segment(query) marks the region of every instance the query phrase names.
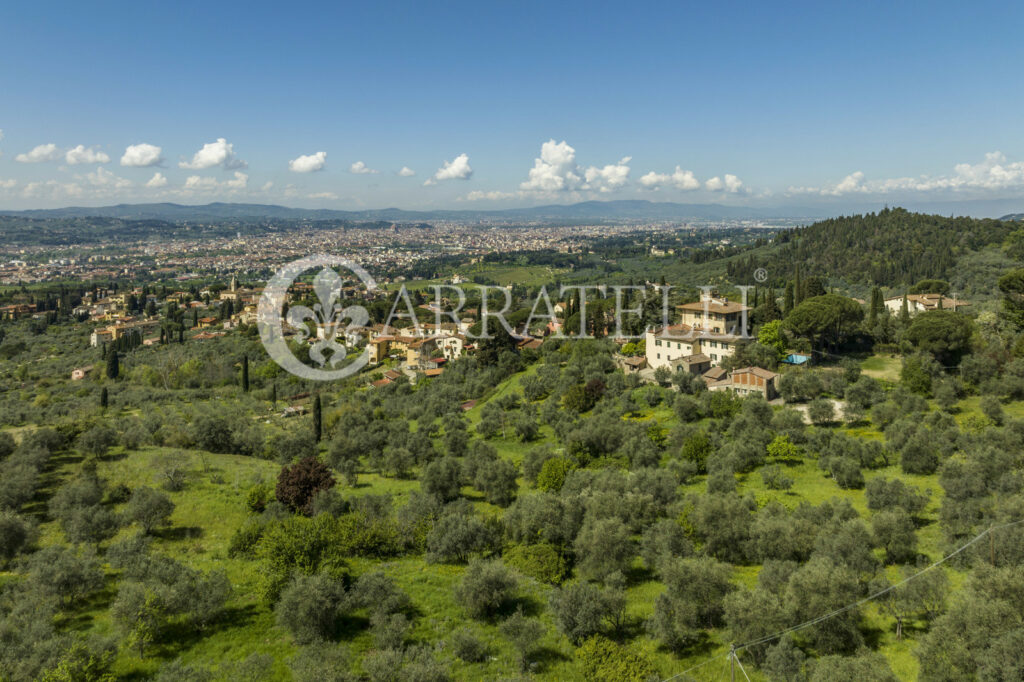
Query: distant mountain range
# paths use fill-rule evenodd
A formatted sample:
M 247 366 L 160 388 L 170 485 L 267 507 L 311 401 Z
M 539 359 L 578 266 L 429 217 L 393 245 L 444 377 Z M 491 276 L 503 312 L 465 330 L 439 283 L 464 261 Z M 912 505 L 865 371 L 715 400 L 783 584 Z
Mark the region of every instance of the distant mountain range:
M 214 203 L 203 205 L 186 205 L 171 203 L 126 204 L 98 207 L 75 207 L 13 211 L 0 210 L 0 214 L 26 218 L 49 219 L 98 217 L 127 220 L 161 220 L 176 223 L 193 222 L 299 220 L 341 220 L 355 222 L 415 222 L 444 220 L 514 222 L 544 221 L 576 223 L 584 221 L 642 221 L 786 220 L 805 222 L 838 215 L 876 212 L 884 208 L 884 204 L 758 207 L 730 206 L 719 204 L 694 204 L 640 200 L 612 200 L 495 210 L 407 210 L 395 208 L 349 211 L 342 210 L 295 208 L 272 204 Z M 1019 206 L 1019 200 L 998 199 L 949 202 L 906 202 L 903 206 L 913 211 L 943 215 L 994 217 L 1008 213 Z M 1011 213 L 1002 219 L 1022 220 L 1024 213 Z
M 521 221 L 547 220 L 560 221 L 602 220 L 708 220 L 794 218 L 814 218 L 822 215 L 821 210 L 798 208 L 762 209 L 711 204 L 688 204 L 639 200 L 618 200 L 614 201 L 589 201 L 565 205 L 556 204 L 536 207 L 498 210 L 451 210 L 413 211 L 394 208 L 354 211 L 294 208 L 277 205 L 232 203 L 212 203 L 204 205 L 184 205 L 172 203 L 128 204 L 100 207 L 75 207 L 18 211 L 0 211 L 0 214 L 43 219 L 100 217 L 133 220 L 163 220 L 175 222 L 238 220 L 244 219 L 383 221 L 472 220 Z

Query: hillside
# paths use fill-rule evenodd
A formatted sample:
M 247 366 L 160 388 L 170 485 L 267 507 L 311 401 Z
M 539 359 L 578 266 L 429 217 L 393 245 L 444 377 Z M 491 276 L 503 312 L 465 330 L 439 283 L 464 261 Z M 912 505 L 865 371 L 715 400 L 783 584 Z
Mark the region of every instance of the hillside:
M 997 258 L 1003 255 L 1001 248 L 1020 226 L 1011 221 L 919 214 L 896 208 L 868 214 L 833 218 L 778 234 L 770 246 L 744 257 L 734 259 L 728 264 L 727 274 L 736 281 L 753 281 L 753 271 L 764 266 L 778 282 L 794 278 L 798 269 L 805 276 L 817 276 L 833 281 L 892 287 L 909 285 L 924 279 L 955 280 L 962 260 L 983 251 L 991 251 Z M 1012 265 L 1013 261 L 1003 258 L 1003 266 Z
M 705 391 L 681 376 L 673 387 L 642 383 L 612 368 L 609 341 L 545 344 L 538 354 L 503 355 L 494 366 L 462 359 L 431 381 L 366 388 L 381 370 L 346 384 L 321 384 L 323 441 L 315 445 L 311 416 L 282 417 L 280 395 L 308 406 L 308 385 L 280 373 L 247 335 L 130 351 L 116 381 L 95 372 L 82 382 L 67 382 L 68 367 L 97 360 L 76 328 L 57 324 L 39 335 L 15 325 L 8 339 L 35 339 L 0 363 L 0 435 L 0 500 L 7 529 L 21 517 L 38 523 L 37 541 L 5 550 L 19 556 L 0 577 L 0 622 L 25 623 L 0 654 L 0 674 L 19 682 L 46 665 L 26 652 L 45 650 L 70 666 L 87 650 L 117 679 L 250 679 L 313 682 L 333 667 L 341 680 L 589 679 L 663 679 L 698 665 L 693 679 L 718 680 L 730 643 L 753 641 L 855 601 L 949 552 L 995 521 L 1012 518 L 1020 489 L 1014 454 L 985 447 L 1016 438 L 1024 412 L 1019 390 L 994 409 L 988 393 L 978 397 L 982 368 L 966 371 L 960 398 L 939 378 L 931 401 L 899 384 L 899 359 L 879 355 L 840 369 L 796 370 L 785 407 Z M 915 679 L 937 669 L 962 607 L 946 593 L 985 589 L 985 548 L 930 574 L 894 601 L 871 600 L 834 621 L 804 628 L 793 639 L 745 648 L 740 656 L 752 679 L 779 679 L 776 654 L 825 677 L 847 665 L 878 671 L 878 680 Z M 331 493 L 277 486 L 285 466 L 314 453 L 330 467 Z M 1000 567 L 1017 562 L 1018 535 L 1000 532 L 990 547 Z M 857 401 L 846 422 L 820 415 L 821 399 Z M 252 358 L 248 393 L 235 381 L 242 353 Z M 43 600 L 30 617 L 22 612 L 28 597 Z M 69 631 L 86 649 L 66 649 Z

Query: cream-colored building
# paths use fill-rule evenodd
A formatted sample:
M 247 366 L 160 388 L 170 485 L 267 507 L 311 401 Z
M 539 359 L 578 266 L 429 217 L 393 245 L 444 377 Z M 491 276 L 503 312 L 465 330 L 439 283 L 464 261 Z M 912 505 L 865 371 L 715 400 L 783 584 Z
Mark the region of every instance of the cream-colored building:
M 667 367 L 674 371 L 680 363 L 686 364 L 693 355 L 704 354 L 713 366 L 717 366 L 720 362 L 734 353 L 736 345 L 743 337 L 735 334 L 719 333 L 689 326 L 684 323 L 667 327 L 649 330 L 646 334 L 646 357 L 649 368 Z
M 911 316 L 918 313 L 942 309 L 955 311 L 971 304 L 966 301 L 955 298 L 951 298 L 938 294 L 907 294 L 908 311 Z M 884 304 L 891 314 L 898 315 L 902 311 L 903 296 L 886 298 Z
M 696 302 L 688 303 L 677 306 L 681 316 L 681 323 L 692 328 L 705 330 L 717 334 L 728 334 L 743 335 L 747 322 L 746 316 L 752 308 L 739 303 L 720 298 L 711 297 Z

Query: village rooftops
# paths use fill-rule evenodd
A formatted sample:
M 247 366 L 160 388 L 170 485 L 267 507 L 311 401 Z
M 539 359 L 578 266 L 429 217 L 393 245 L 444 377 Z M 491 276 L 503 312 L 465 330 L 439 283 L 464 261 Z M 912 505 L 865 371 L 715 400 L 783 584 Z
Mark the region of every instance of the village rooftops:
M 940 309 L 954 310 L 958 308 L 971 305 L 970 303 L 961 299 L 951 298 L 938 294 L 907 294 L 906 297 L 909 304 L 914 305 L 925 310 L 936 310 Z M 885 299 L 885 303 L 896 302 L 902 305 L 903 296 L 890 297 Z
M 733 369 L 733 374 L 751 373 L 763 379 L 771 379 L 780 376 L 778 373 L 756 366 L 748 366 L 748 367 Z

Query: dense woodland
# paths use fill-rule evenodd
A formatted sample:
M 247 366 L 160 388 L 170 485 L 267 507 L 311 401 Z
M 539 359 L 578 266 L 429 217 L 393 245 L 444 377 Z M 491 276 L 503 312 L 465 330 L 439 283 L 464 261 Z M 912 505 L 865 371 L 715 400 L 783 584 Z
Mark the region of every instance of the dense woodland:
M 472 679 L 626 680 L 721 679 L 731 650 L 751 680 L 1006 680 L 1024 676 L 1020 653 L 1024 633 L 1024 270 L 1003 270 L 992 284 L 999 298 L 970 311 L 888 314 L 876 288 L 863 306 L 831 288 L 811 266 L 756 297 L 757 335 L 726 366 L 756 364 L 781 371 L 779 403 L 709 391 L 699 376 L 659 371 L 649 383 L 616 370 L 610 338 L 547 340 L 538 351 L 517 351 L 507 338 L 486 344 L 433 379 L 370 388 L 383 367 L 339 383 L 300 382 L 268 360 L 252 327 L 199 341 L 174 303 L 151 313 L 181 326 L 153 346 L 88 347 L 89 326 L 59 313 L 0 324 L 0 680 L 307 680 L 432 681 Z M 786 368 L 778 360 L 793 347 L 814 353 L 812 367 Z M 984 246 L 1016 259 L 1012 229 Z M 92 365 L 84 380 L 70 381 L 71 369 Z M 516 288 L 517 306 L 531 299 L 531 287 Z M 914 283 L 923 290 L 951 286 L 934 280 Z M 599 304 L 590 328 L 603 329 Z

